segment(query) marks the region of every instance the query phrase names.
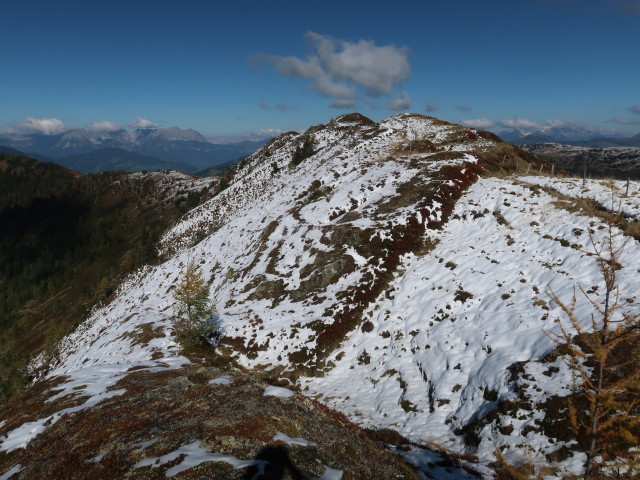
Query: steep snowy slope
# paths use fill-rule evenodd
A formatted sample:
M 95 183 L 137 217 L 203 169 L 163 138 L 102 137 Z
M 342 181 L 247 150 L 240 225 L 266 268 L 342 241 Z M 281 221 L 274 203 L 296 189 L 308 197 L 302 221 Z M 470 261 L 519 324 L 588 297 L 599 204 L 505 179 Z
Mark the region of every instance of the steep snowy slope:
M 591 250 L 587 231 L 592 228 L 596 241 L 602 240 L 605 231 L 597 229 L 602 222 L 586 216 L 572 216 L 555 205 L 556 198 L 525 183 L 486 177 L 473 184 L 457 204 L 451 219 L 437 235 L 438 245 L 426 256 L 408 255 L 403 260 L 402 273 L 396 276 L 383 298 L 378 299 L 365 314 L 372 327 L 353 331 L 342 347 L 329 357 L 337 365 L 322 377 L 310 377 L 299 380 L 312 392 L 322 392 L 324 401 L 365 424 L 395 428 L 414 439 L 427 438 L 457 449 L 465 448 L 457 432 L 501 402 L 516 399 L 511 369 L 519 362 L 526 362 L 530 393 L 538 403 L 554 395 L 569 395 L 573 378 L 560 358 L 537 364 L 555 345 L 544 333 L 558 330 L 554 320 L 563 316 L 548 295 L 548 288 L 569 302 L 577 285 L 589 290 L 604 290 L 596 262 L 581 249 Z M 519 455 L 531 457 L 559 449 L 564 443 L 546 439 L 538 424 L 546 412 L 535 409 L 522 417 L 505 419 L 478 432 L 480 443 L 470 450 L 486 459 L 498 445 L 528 445 Z M 631 243 L 622 254 L 618 283 L 631 312 L 638 310 L 637 286 L 640 252 L 638 242 Z M 584 298 L 579 298 L 576 314 L 588 326 L 592 307 Z
M 87 369 L 113 365 L 167 368 L 182 358 L 171 336 L 173 305 L 172 291 L 184 266 L 192 259 L 202 266 L 227 334 L 223 352 L 275 382 L 295 384 L 363 425 L 394 428 L 417 442 L 433 441 L 461 453 L 470 452 L 486 462 L 498 445 L 515 445 L 510 456 L 540 458 L 566 444 L 539 425 L 546 412 L 537 406 L 549 397 L 568 395 L 571 379 L 560 361 L 544 358 L 555 346 L 544 333 L 553 329 L 561 311 L 546 294 L 549 285 L 561 298 L 570 298 L 577 283 L 588 288 L 601 285 L 596 262 L 580 249 L 587 248 L 589 228 L 599 239 L 601 219 L 572 214 L 549 192 L 533 184 L 536 179 L 504 176 L 536 159 L 489 134 L 418 115 L 397 115 L 378 124 L 352 113 L 301 134 L 288 133 L 270 142 L 237 168 L 226 191 L 189 213 L 164 236 L 159 247 L 167 261 L 143 270 L 123 284 L 114 300 L 101 308 L 61 344 L 57 358 L 41 360 L 35 369 L 48 378 L 64 375 L 74 378 Z M 620 291 L 630 292 L 626 308 L 638 310 L 634 284 L 640 264 L 640 246 L 634 240 L 625 251 L 619 276 Z M 519 379 L 516 364 L 528 377 L 530 408 L 479 423 L 484 416 L 515 396 Z M 314 154 L 295 167 L 289 163 L 306 134 L 316 140 Z M 578 313 L 587 314 L 588 304 L 580 299 Z
M 409 117 L 403 121 L 394 117 L 379 126 L 359 116 L 345 117 L 315 131 L 318 152 L 295 169 L 288 166 L 296 144 L 293 134 L 285 135 L 259 151 L 237 173 L 228 190 L 186 215 L 184 220 L 166 234 L 160 249 L 169 259 L 163 264 L 140 272 L 121 286 L 118 298 L 100 310 L 61 346 L 62 355 L 50 367 L 49 375 L 62 374 L 86 364 L 124 362 L 133 353 L 149 357 L 156 351 L 156 342 L 136 342 L 133 338 L 112 342 L 121 335 L 118 324 L 127 332 L 132 324 L 147 324 L 151 330 L 166 324 L 173 314 L 171 290 L 188 258 L 199 261 L 210 282 L 217 307 L 226 323 L 228 336 L 243 344 L 239 352 L 254 364 L 274 362 L 285 352 L 256 345 L 244 331 L 259 323 L 262 333 L 289 337 L 293 323 L 298 323 L 296 338 L 287 339 L 288 351 L 299 351 L 327 325 L 337 323 L 326 312 L 343 310 L 348 287 L 372 284 L 391 273 L 384 261 L 396 261 L 401 254 L 422 246 L 422 232 L 428 224 L 440 225 L 444 206 L 450 208 L 463 183 L 470 183 L 477 159 L 458 141 L 458 136 L 467 132 L 459 127 L 428 119 Z M 425 129 L 424 134 L 443 146 L 423 146 L 426 153 L 403 152 L 407 124 Z M 492 147 L 494 142 L 477 136 L 467 148 Z M 171 351 L 171 341 L 163 340 L 162 352 Z M 404 245 L 409 234 L 416 245 Z M 104 356 L 102 345 L 112 345 Z

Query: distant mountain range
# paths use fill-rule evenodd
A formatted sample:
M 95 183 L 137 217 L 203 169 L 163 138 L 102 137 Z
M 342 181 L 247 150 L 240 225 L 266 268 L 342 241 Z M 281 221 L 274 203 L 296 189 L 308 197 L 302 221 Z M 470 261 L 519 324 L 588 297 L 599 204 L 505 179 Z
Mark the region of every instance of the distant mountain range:
M 56 162 L 64 166 L 86 172 L 126 169 L 136 171 L 176 168 L 190 173 L 202 169 L 237 160 L 251 154 L 267 141 L 247 141 L 231 144 L 214 144 L 193 129 L 184 130 L 177 127 L 169 128 L 139 129 L 131 131 L 123 129 L 111 131 L 96 131 L 76 128 L 54 135 L 46 135 L 38 133 L 25 134 L 5 133 L 0 135 L 0 151 L 7 153 L 23 153 L 44 160 Z
M 640 147 L 619 146 L 613 147 L 590 147 L 578 145 L 571 145 L 547 142 L 541 143 L 529 143 L 521 145 L 522 149 L 538 157 L 554 164 L 577 175 L 582 175 L 586 166 L 588 176 L 603 177 L 610 177 L 624 179 L 630 178 L 636 180 L 640 179 Z
M 616 147 L 640 147 L 640 134 L 630 137 L 595 137 L 587 131 L 579 131 L 575 129 L 569 129 L 558 127 L 542 132 L 529 132 L 521 130 L 516 130 L 504 131 L 498 134 L 504 140 L 515 145 L 553 143 L 577 146 L 597 148 Z
M 8 147 L 1 145 L 0 146 L 0 153 L 12 154 L 17 155 L 24 155 L 24 152 Z
M 636 179 L 640 178 L 640 134 L 630 137 L 602 137 L 588 138 L 589 130 L 580 130 L 580 126 L 566 127 L 552 127 L 543 132 L 528 132 L 521 130 L 513 130 L 499 133 L 500 137 L 512 144 L 520 146 L 524 150 L 575 174 L 582 175 L 585 166 L 587 166 L 587 174 L 591 176 L 602 177 L 627 178 Z

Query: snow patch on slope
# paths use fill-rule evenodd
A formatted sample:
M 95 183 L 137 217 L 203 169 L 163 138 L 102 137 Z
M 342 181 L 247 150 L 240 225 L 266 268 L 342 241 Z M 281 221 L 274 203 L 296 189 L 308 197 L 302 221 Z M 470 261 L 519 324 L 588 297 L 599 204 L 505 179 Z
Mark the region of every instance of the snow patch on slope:
M 196 441 L 189 444 L 183 445 L 174 451 L 159 457 L 147 458 L 137 463 L 133 468 L 140 468 L 148 466 L 155 468 L 174 461 L 182 457 L 180 461 L 168 469 L 165 474 L 166 478 L 171 478 L 180 473 L 205 462 L 223 462 L 229 464 L 235 469 L 244 468 L 254 466 L 258 467 L 257 475 L 263 475 L 265 465 L 269 462 L 262 460 L 241 460 L 233 456 L 219 453 L 212 453 L 202 446 L 200 441 Z
M 554 320 L 563 314 L 545 292 L 549 286 L 561 298 L 571 299 L 574 285 L 603 287 L 595 260 L 577 249 L 563 246 L 561 239 L 588 249 L 588 227 L 598 219 L 571 216 L 551 205 L 555 198 L 500 179 L 486 178 L 475 183 L 457 204 L 453 216 L 437 236 L 438 245 L 426 257 L 406 257 L 402 274 L 398 275 L 384 298 L 380 298 L 369 312 L 373 331 L 356 330 L 331 357 L 336 366 L 321 377 L 309 377 L 299 380 L 304 389 L 314 394 L 320 393 L 329 405 L 348 414 L 353 421 L 369 426 L 396 428 L 410 439 L 418 441 L 430 440 L 462 452 L 466 448 L 453 432 L 511 395 L 508 368 L 517 362 L 540 359 L 556 345 L 543 332 L 555 330 Z M 529 444 L 535 454 L 559 448 L 540 435 L 534 439 L 521 431 L 536 418 L 528 418 L 526 422 L 514 423 L 511 435 L 487 431 L 476 453 L 482 458 L 491 458 L 496 444 Z M 562 362 L 556 362 L 559 372 L 548 378 L 529 366 L 541 396 L 570 394 L 571 376 Z M 620 271 L 618 279 L 621 291 L 634 293 L 640 259 L 640 246 L 634 241 L 624 252 L 621 263 L 627 267 Z M 585 298 L 578 298 L 577 317 L 585 319 L 584 326 L 588 327 L 591 308 Z M 604 233 L 596 229 L 597 241 Z
M 110 398 L 124 394 L 127 390 L 121 389 L 115 390 L 111 389 L 118 381 L 130 373 L 132 369 L 153 372 L 179 367 L 189 362 L 185 357 L 169 357 L 162 362 L 145 362 L 109 365 L 102 364 L 78 369 L 73 371 L 65 378 L 63 383 L 52 389 L 45 403 L 49 403 L 68 396 L 76 397 L 84 402 L 72 407 L 66 408 L 38 420 L 25 423 L 7 433 L 5 437 L 0 440 L 0 451 L 8 452 L 21 448 L 26 448 L 29 442 L 39 434 L 56 423 L 64 416 L 88 409 Z

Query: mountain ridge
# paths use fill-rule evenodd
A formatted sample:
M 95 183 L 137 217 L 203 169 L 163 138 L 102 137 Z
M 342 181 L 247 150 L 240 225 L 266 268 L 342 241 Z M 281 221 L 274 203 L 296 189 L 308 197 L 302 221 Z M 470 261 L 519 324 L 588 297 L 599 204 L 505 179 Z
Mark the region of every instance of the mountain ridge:
M 588 147 L 546 142 L 548 143 L 535 143 L 521 145 L 521 148 L 560 167 L 577 175 L 584 175 L 586 166 L 586 175 L 590 177 L 594 176 L 604 178 L 608 177 L 624 179 L 628 178 L 636 180 L 640 178 L 640 147 L 624 146 L 610 147 Z
M 214 144 L 192 128 L 184 130 L 177 127 L 168 128 L 140 128 L 130 131 L 123 129 L 108 131 L 100 131 L 75 128 L 51 135 L 37 133 L 25 134 L 0 133 L 0 143 L 46 161 L 62 160 L 69 155 L 85 155 L 97 152 L 106 148 L 116 148 L 137 154 L 153 157 L 176 164 L 183 164 L 189 168 L 188 174 L 199 169 L 207 168 L 248 156 L 264 143 L 264 141 L 246 141 L 228 144 Z M 87 169 L 93 171 L 92 167 Z
M 516 145 L 547 143 L 553 143 L 594 148 L 611 147 L 640 147 L 640 133 L 629 137 L 606 137 L 585 133 L 577 136 L 562 131 L 557 132 L 552 129 L 539 132 L 528 132 L 519 130 L 505 131 L 499 133 L 499 136 L 507 141 Z
M 172 340 L 172 289 L 189 260 L 200 264 L 226 331 L 219 354 L 257 373 L 271 384 L 299 389 L 302 394 L 316 397 L 364 427 L 396 429 L 412 441 L 438 443 L 461 455 L 476 456 L 485 468 L 493 459 L 496 446 L 513 462 L 529 458 L 546 465 L 553 454 L 557 469 L 575 472 L 583 453 L 571 450 L 572 438 L 559 435 L 544 422 L 544 403 L 553 398 L 562 404 L 571 393 L 571 374 L 559 358 L 548 357 L 555 345 L 544 333 L 562 313 L 543 293 L 550 283 L 559 297 L 570 296 L 575 284 L 599 285 L 597 263 L 586 253 L 591 229 L 599 240 L 602 220 L 591 212 L 575 215 L 574 192 L 556 178 L 523 175 L 528 171 L 550 173 L 550 165 L 486 132 L 415 114 L 399 114 L 377 123 L 357 114 L 348 114 L 299 134 L 293 131 L 275 138 L 228 173 L 229 186 L 212 199 L 184 215 L 180 222 L 166 232 L 157 246 L 164 262 L 138 270 L 121 285 L 109 303 L 95 309 L 87 321 L 59 344 L 58 356 L 41 358 L 33 364 L 33 375 L 49 379 L 78 375 L 87 369 L 111 366 L 155 368 L 179 360 L 181 348 Z M 634 239 L 621 259 L 619 278 L 622 291 L 632 291 L 640 247 Z M 296 165 L 293 161 L 297 151 L 311 137 L 314 151 Z M 607 185 L 591 181 L 590 190 L 606 197 Z M 581 317 L 588 318 L 589 303 L 581 299 L 576 306 Z M 624 207 L 637 218 L 639 206 L 631 196 Z M 0 432 L 13 441 L 19 436 L 15 425 Z M 638 299 L 632 298 L 624 308 L 637 309 Z

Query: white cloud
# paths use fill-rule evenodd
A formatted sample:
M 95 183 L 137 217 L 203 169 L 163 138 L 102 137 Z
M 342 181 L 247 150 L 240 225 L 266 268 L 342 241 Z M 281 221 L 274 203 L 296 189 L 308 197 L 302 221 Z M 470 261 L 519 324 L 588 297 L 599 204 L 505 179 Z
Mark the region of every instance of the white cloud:
M 390 99 L 386 102 L 385 107 L 390 110 L 401 111 L 409 109 L 411 105 L 411 100 L 409 95 L 407 92 L 403 92 L 399 96 Z
M 287 112 L 296 110 L 298 108 L 294 105 L 291 105 L 280 102 L 279 101 L 276 105 L 276 108 L 281 111 L 283 112 Z
M 45 118 L 39 119 L 30 117 L 26 117 L 24 122 L 17 123 L 17 130 L 24 133 L 37 133 L 47 135 L 53 135 L 61 133 L 69 129 L 65 126 L 62 121 L 56 118 Z
M 591 125 L 571 120 L 551 119 L 547 119 L 542 123 L 538 123 L 525 119 L 505 119 L 498 122 L 499 126 L 521 130 L 526 133 L 542 133 L 559 139 L 580 140 L 595 138 L 599 136 L 619 136 L 623 133 L 615 128 L 606 128 L 594 125 Z
M 495 125 L 495 122 L 489 119 L 485 118 L 478 118 L 476 119 L 472 119 L 462 120 L 461 123 L 466 126 L 483 129 L 489 128 Z
M 334 99 L 330 105 L 330 108 L 335 108 L 342 109 L 351 108 L 355 107 L 356 103 L 357 102 L 353 99 Z
M 468 112 L 472 110 L 472 107 L 467 105 L 458 105 L 454 107 L 461 112 Z
M 264 129 L 260 129 L 253 131 L 247 132 L 241 135 L 228 136 L 209 138 L 214 143 L 219 144 L 238 143 L 244 141 L 259 141 L 275 137 L 283 133 L 283 130 L 272 128 L 268 128 Z
M 87 126 L 88 130 L 98 131 L 102 131 L 106 132 L 118 130 L 122 128 L 121 126 L 113 122 L 108 121 L 104 121 L 94 122 L 90 122 Z
M 259 100 L 258 106 L 262 109 L 267 110 L 271 110 L 274 108 L 278 109 L 279 111 L 286 112 L 297 110 L 298 107 L 296 105 L 292 105 L 281 102 L 277 102 L 275 107 L 263 100 Z
M 313 51 L 305 60 L 292 56 L 284 57 L 265 54 L 253 54 L 253 60 L 266 62 L 273 65 L 278 73 L 312 81 L 313 89 L 323 96 L 343 101 L 355 99 L 360 88 L 367 96 L 391 95 L 394 88 L 410 77 L 410 66 L 408 60 L 408 49 L 404 47 L 397 47 L 393 45 L 377 46 L 371 40 L 361 40 L 357 42 L 346 41 L 313 32 L 307 32 L 306 36 Z
M 622 132 L 615 128 L 606 128 L 575 121 L 569 120 L 547 119 L 544 123 L 547 128 L 543 128 L 543 131 L 546 131 L 553 136 L 559 133 L 568 137 L 579 139 L 593 138 L 597 136 L 618 136 L 622 134 Z
M 530 121 L 527 119 L 521 118 L 519 119 L 503 119 L 498 122 L 501 126 L 509 128 L 526 128 L 531 129 L 531 128 L 539 130 L 543 130 L 543 127 L 539 124 L 535 122 Z M 548 120 L 548 122 L 554 122 L 557 120 Z M 550 124 L 549 124 L 549 126 L 555 126 Z
M 615 117 L 610 121 L 623 125 L 636 125 L 640 124 L 638 120 L 634 119 L 619 117 Z
M 634 113 L 639 114 L 640 114 L 640 105 L 637 105 L 629 107 L 629 110 Z
M 564 120 L 554 119 L 548 119 L 543 123 L 547 126 L 552 128 L 557 127 L 561 127 L 566 125 L 571 122 L 569 122 Z M 537 123 L 536 126 L 538 126 Z
M 503 119 L 495 121 L 485 118 L 460 120 L 462 124 L 473 128 L 490 129 L 507 128 L 521 131 L 524 134 L 541 133 L 562 140 L 585 140 L 602 136 L 619 136 L 624 133 L 615 128 L 606 128 L 599 126 L 587 124 L 571 120 L 547 119 L 540 123 L 525 118 Z M 618 118 L 614 118 L 610 121 L 625 125 L 629 125 L 640 124 L 632 119 Z
M 379 94 L 390 94 L 392 88 L 410 77 L 410 67 L 408 61 L 408 50 L 405 46 L 399 48 L 392 45 L 377 47 L 372 41 L 362 40 L 356 43 L 338 40 L 327 36 L 309 32 L 307 36 L 315 48 L 322 65 L 326 66 L 326 71 L 333 77 L 349 80 L 365 88 L 374 95 Z
M 429 113 L 437 111 L 440 108 L 438 104 L 433 102 L 427 101 L 425 105 L 425 111 Z
M 151 121 L 138 116 L 136 116 L 134 120 L 130 125 L 131 127 L 136 128 L 155 128 L 160 126 L 159 124 L 151 122 Z
M 323 73 L 316 78 L 315 90 L 322 95 L 330 98 L 349 99 L 356 97 L 357 92 L 355 88 L 344 83 L 337 82 L 330 76 Z
M 267 138 L 271 138 L 279 135 L 283 133 L 283 131 L 279 129 L 269 128 L 267 129 L 260 129 L 249 133 L 248 136 L 255 138 L 258 140 Z

